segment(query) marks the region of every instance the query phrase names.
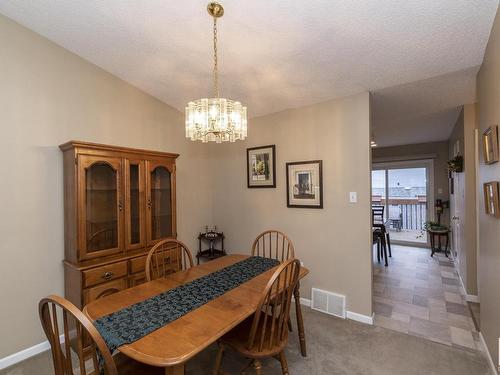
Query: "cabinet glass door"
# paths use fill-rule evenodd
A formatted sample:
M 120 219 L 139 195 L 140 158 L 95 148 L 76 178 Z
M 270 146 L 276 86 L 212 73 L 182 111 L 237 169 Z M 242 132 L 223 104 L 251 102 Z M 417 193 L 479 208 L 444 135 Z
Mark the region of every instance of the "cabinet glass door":
M 144 211 L 144 161 L 138 160 L 125 160 L 126 197 L 126 206 L 125 215 L 127 236 L 126 237 L 126 245 L 127 249 L 132 249 L 144 247 L 145 237 L 145 227 L 143 209 Z
M 119 251 L 121 243 L 121 214 L 122 208 L 120 188 L 120 178 L 121 160 L 111 158 L 106 160 L 91 156 L 81 155 L 79 162 L 82 185 L 80 189 L 80 208 L 82 212 L 80 225 L 84 234 L 80 240 L 81 259 L 89 258 Z
M 172 197 L 172 166 L 155 164 L 155 162 L 149 162 L 149 194 L 147 206 L 149 211 L 149 221 L 148 226 L 149 242 L 154 242 L 161 239 L 174 236 Z

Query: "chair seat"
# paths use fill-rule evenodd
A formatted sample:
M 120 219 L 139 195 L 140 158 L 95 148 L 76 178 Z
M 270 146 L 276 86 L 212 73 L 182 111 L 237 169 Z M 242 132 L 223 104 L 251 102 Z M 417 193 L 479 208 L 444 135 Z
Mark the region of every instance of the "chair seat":
M 254 341 L 255 345 L 251 348 L 247 348 L 249 334 L 252 327 L 254 316 L 252 315 L 224 336 L 221 339 L 222 344 L 226 345 L 240 353 L 245 357 L 255 359 L 276 356 L 284 349 L 288 340 L 288 331 L 285 329 L 285 340 L 282 340 L 281 344 L 273 347 L 271 349 L 265 348 L 261 352 L 259 349 L 259 344 L 261 341 L 261 330 L 256 333 L 256 337 Z M 271 320 L 269 316 L 266 328 L 265 331 L 268 335 L 271 331 Z M 264 319 L 264 314 L 263 312 L 260 319 Z

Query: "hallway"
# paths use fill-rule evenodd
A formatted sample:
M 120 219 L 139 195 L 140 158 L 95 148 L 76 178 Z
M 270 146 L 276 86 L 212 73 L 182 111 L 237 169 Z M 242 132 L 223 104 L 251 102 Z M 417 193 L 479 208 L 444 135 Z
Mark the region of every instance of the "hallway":
M 373 304 L 375 315 L 375 325 L 416 336 L 420 336 L 439 343 L 474 351 L 484 351 L 476 330 L 467 304 L 464 298 L 458 275 L 453 265 L 453 261 L 440 254 L 436 254 L 431 258 L 429 249 L 422 248 L 393 245 L 388 268 L 376 262 L 376 251 L 374 251 Z

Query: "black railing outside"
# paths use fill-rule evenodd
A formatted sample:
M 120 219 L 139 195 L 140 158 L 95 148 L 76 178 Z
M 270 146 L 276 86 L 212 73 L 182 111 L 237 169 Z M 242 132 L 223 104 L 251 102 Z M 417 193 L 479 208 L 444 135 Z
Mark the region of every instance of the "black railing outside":
M 424 203 L 410 204 L 401 204 L 399 205 L 402 215 L 402 229 L 413 230 L 422 230 L 424 224 L 427 220 L 427 207 L 425 201 Z
M 427 220 L 427 206 L 426 202 L 414 202 L 416 203 L 411 203 L 389 204 L 385 212 L 386 221 L 389 219 L 390 229 L 417 230 L 422 230 L 424 224 Z M 379 202 L 373 202 L 373 206 L 378 206 L 383 205 Z

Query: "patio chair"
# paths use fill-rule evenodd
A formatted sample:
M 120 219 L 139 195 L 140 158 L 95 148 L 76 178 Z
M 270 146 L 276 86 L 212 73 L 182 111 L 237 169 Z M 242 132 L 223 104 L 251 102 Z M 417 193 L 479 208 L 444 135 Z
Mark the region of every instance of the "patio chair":
M 390 205 L 389 208 L 389 221 L 391 226 L 399 233 L 402 229 L 403 220 L 402 219 L 403 217 L 401 207 L 398 205 Z

